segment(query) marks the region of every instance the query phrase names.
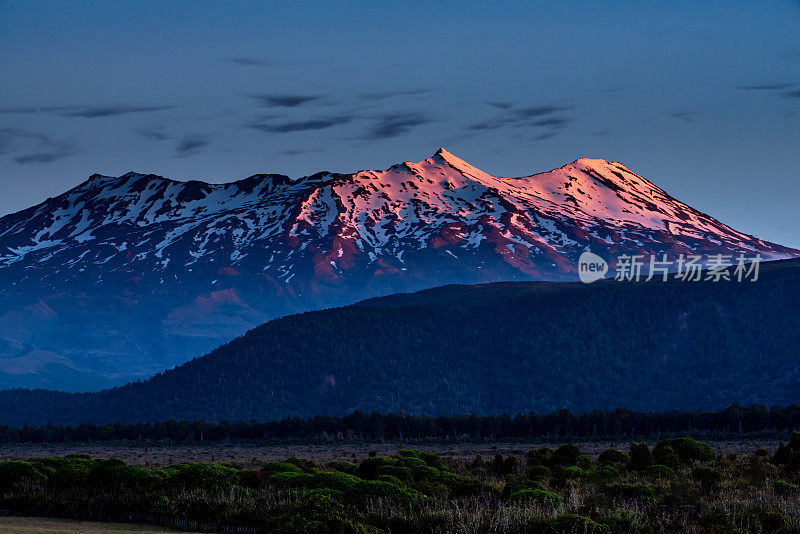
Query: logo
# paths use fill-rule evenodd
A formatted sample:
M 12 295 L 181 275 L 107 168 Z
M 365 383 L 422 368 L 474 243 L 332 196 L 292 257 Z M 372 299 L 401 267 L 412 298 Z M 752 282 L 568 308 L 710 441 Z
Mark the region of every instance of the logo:
M 589 251 L 584 251 L 580 256 L 578 262 L 578 273 L 581 281 L 588 284 L 603 278 L 609 269 L 607 262 L 601 257 Z

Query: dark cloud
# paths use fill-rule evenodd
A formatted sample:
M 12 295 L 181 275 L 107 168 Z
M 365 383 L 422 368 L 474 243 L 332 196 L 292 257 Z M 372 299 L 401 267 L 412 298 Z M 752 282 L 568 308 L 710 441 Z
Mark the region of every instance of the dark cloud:
M 752 85 L 740 86 L 737 88 L 741 90 L 754 91 L 775 91 L 784 90 L 792 87 L 796 85 L 791 83 L 768 83 L 764 84 L 758 84 Z
M 272 95 L 263 94 L 259 95 L 249 95 L 253 98 L 260 101 L 264 106 L 271 107 L 287 107 L 291 108 L 300 106 L 307 103 L 321 99 L 321 96 L 311 95 Z
M 510 104 L 506 107 L 506 103 L 495 103 L 489 105 L 506 110 L 503 114 L 492 119 L 473 124 L 468 127 L 470 130 L 483 131 L 497 130 L 506 126 L 519 127 L 540 127 L 554 129 L 564 128 L 570 121 L 566 116 L 556 114 L 574 109 L 570 106 L 556 105 L 547 105 L 519 108 L 515 108 Z
M 689 111 L 680 111 L 674 112 L 667 113 L 667 116 L 671 117 L 671 118 L 683 120 L 687 122 L 693 121 L 697 116 L 697 112 Z
M 70 147 L 63 147 L 65 148 L 56 149 L 44 152 L 38 152 L 30 153 L 15 157 L 14 161 L 19 164 L 44 163 L 50 163 L 69 156 L 76 152 Z
M 318 149 L 291 149 L 280 152 L 281 155 L 297 155 L 311 153 L 316 152 L 320 152 L 320 150 Z
M 500 118 L 473 124 L 469 126 L 469 130 L 495 130 L 505 126 L 510 123 L 517 122 L 515 118 Z
M 147 106 L 125 105 L 115 105 L 113 106 L 94 106 L 90 107 L 68 106 L 37 106 L 6 108 L 0 108 L 0 114 L 28 114 L 47 113 L 60 115 L 65 117 L 86 118 L 98 118 L 116 116 L 126 114 L 135 113 L 154 112 L 168 109 L 172 109 L 176 106 Z
M 16 163 L 23 164 L 50 163 L 72 155 L 78 153 L 78 149 L 74 144 L 64 141 L 52 139 L 49 135 L 12 128 L 1 128 L 0 133 L 0 153 L 16 152 L 20 154 L 13 158 Z
M 276 66 L 278 63 L 271 61 L 257 58 L 249 57 L 229 57 L 225 59 L 228 61 L 235 64 L 244 66 L 261 67 L 267 67 Z
M 51 163 L 77 153 L 75 146 L 69 143 L 63 142 L 54 142 L 46 141 L 47 146 L 41 150 L 25 153 L 13 158 L 16 163 L 21 164 L 38 164 Z
M 795 90 L 797 91 L 792 91 L 784 93 L 783 97 L 784 96 L 788 98 L 800 98 L 800 90 Z
M 163 126 L 152 126 L 150 127 L 146 127 L 136 130 L 136 133 L 143 138 L 149 140 L 159 141 L 170 140 L 172 137 L 165 133 Z
M 562 111 L 567 111 L 572 109 L 572 107 L 564 106 L 558 106 L 548 105 L 542 106 L 530 107 L 512 110 L 519 118 L 529 118 L 550 115 Z
M 506 102 L 488 102 L 487 104 L 493 107 L 500 109 L 510 109 L 513 105 L 512 103 Z
M 376 101 L 401 96 L 412 96 L 430 93 L 432 89 L 423 89 L 418 89 L 400 90 L 392 91 L 368 93 L 360 95 L 363 100 Z
M 320 130 L 347 123 L 351 121 L 353 117 L 340 116 L 342 117 L 331 117 L 278 123 L 274 123 L 269 120 L 251 123 L 248 127 L 261 131 L 271 133 L 288 133 L 292 132 Z
M 407 114 L 388 114 L 378 118 L 368 130 L 363 137 L 365 139 L 383 139 L 396 137 L 406 133 L 416 127 L 432 122 L 431 120 L 419 114 L 413 113 Z
M 85 118 L 100 118 L 116 116 L 127 114 L 155 112 L 174 108 L 174 106 L 147 106 L 125 105 L 119 105 L 115 106 L 104 106 L 81 108 L 72 111 L 60 112 L 59 114 L 66 117 Z
M 545 140 L 556 136 L 559 133 L 556 131 L 549 131 L 538 135 L 534 137 L 534 140 L 539 141 Z
M 551 127 L 556 129 L 564 127 L 570 122 L 568 118 L 555 116 L 533 122 L 533 125 L 539 127 Z
M 25 114 L 48 113 L 57 112 L 75 108 L 73 108 L 66 106 L 40 106 L 36 107 L 22 107 L 0 108 L 0 114 Z
M 211 143 L 211 138 L 203 135 L 185 135 L 174 151 L 177 156 L 187 156 L 197 152 Z

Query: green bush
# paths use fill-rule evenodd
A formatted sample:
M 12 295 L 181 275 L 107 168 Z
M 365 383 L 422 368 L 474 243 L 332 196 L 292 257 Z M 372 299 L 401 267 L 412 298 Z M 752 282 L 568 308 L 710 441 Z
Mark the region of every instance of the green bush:
M 614 448 L 610 448 L 603 451 L 598 458 L 598 462 L 602 465 L 624 465 L 628 463 L 630 459 L 629 454 Z
M 564 468 L 563 473 L 564 477 L 568 479 L 573 479 L 582 478 L 585 474 L 584 470 L 577 466 L 571 466 Z
M 795 486 L 784 480 L 777 480 L 774 484 L 774 488 L 776 493 L 780 495 L 793 495 L 797 493 L 798 488 Z
M 365 459 L 361 462 L 356 470 L 355 475 L 363 479 L 375 479 L 378 475 L 378 469 L 383 466 L 395 465 L 397 462 L 395 458 L 387 457 L 379 457 L 370 457 Z
M 126 464 L 124 461 L 114 458 L 110 459 L 100 460 L 92 467 L 88 475 L 88 484 L 95 486 L 107 486 L 120 485 L 126 487 L 148 487 L 158 481 L 162 476 L 161 472 L 148 469 L 138 466 Z
M 567 444 L 561 446 L 557 449 L 553 453 L 549 460 L 549 464 L 567 467 L 576 465 L 581 455 L 578 446 L 573 444 Z
M 678 456 L 683 463 L 688 465 L 695 461 L 704 462 L 714 460 L 716 456 L 710 446 L 707 444 L 689 437 L 676 438 L 663 440 L 656 445 L 653 452 L 654 457 L 658 460 L 660 449 L 666 447 L 670 447 Z
M 653 464 L 653 457 L 649 446 L 645 443 L 631 443 L 629 449 L 629 458 L 628 469 L 636 471 L 644 471 Z
M 672 478 L 674 475 L 674 470 L 664 465 L 659 464 L 655 464 L 650 466 L 647 470 L 647 475 L 656 478 Z
M 327 463 L 327 467 L 333 470 L 350 474 L 355 474 L 357 467 L 355 464 L 349 462 L 341 461 L 332 461 Z
M 619 482 L 605 486 L 605 491 L 610 495 L 617 497 L 628 498 L 653 498 L 657 496 L 658 492 L 658 488 L 653 485 L 645 485 Z
M 512 493 L 508 500 L 513 501 L 530 501 L 542 506 L 556 507 L 561 505 L 563 501 L 559 495 L 553 492 L 547 490 L 536 488 L 525 488 Z
M 344 491 L 351 491 L 358 487 L 362 480 L 355 476 L 340 472 L 335 471 L 331 472 L 315 470 L 314 472 L 310 473 L 308 478 L 303 479 L 303 484 L 308 487 L 313 488 L 329 488 Z
M 662 465 L 664 465 L 672 469 L 679 469 L 682 465 L 682 461 L 678 454 L 670 446 L 658 444 L 653 451 L 653 457 L 654 461 Z
M 286 471 L 287 472 L 279 472 L 272 475 L 266 481 L 268 485 L 281 489 L 301 488 L 306 486 L 312 477 L 312 475 L 306 473 Z
M 48 483 L 61 488 L 66 488 L 78 486 L 86 486 L 88 483 L 89 475 L 93 468 L 100 460 L 94 460 L 84 457 L 84 455 L 72 455 L 61 458 L 50 458 L 36 459 L 43 465 L 49 468 L 48 479 Z
M 360 480 L 355 487 L 345 492 L 345 502 L 348 504 L 354 504 L 362 505 L 371 500 L 379 499 L 397 504 L 411 504 L 419 502 L 422 497 L 420 493 L 413 489 L 401 487 L 391 483 L 377 480 Z
M 611 480 L 619 477 L 620 473 L 616 468 L 610 465 L 604 465 L 597 471 L 597 475 L 600 480 Z
M 9 460 L 0 462 L 0 490 L 6 490 L 10 489 L 15 485 L 24 481 L 37 482 L 44 480 L 44 476 L 30 463 L 18 460 Z
M 575 514 L 566 514 L 556 518 L 553 523 L 553 531 L 559 534 L 612 534 L 608 526 L 598 523 L 593 520 L 586 517 Z
M 378 476 L 383 475 L 390 475 L 402 481 L 404 486 L 412 483 L 414 479 L 411 469 L 412 468 L 390 465 L 379 466 L 376 472 Z
M 553 450 L 549 447 L 544 446 L 538 449 L 531 449 L 526 455 L 526 462 L 529 467 L 541 465 L 546 465 L 550 463 L 550 460 L 553 454 Z
M 416 467 L 412 469 L 412 474 L 414 482 L 432 481 L 437 479 L 440 475 L 441 471 L 435 468 L 426 466 L 422 467 Z
M 698 481 L 705 490 L 712 490 L 717 488 L 721 481 L 722 477 L 721 473 L 711 467 L 703 466 L 697 466 L 692 469 L 692 478 Z
M 229 488 L 238 482 L 238 470 L 224 465 L 194 462 L 166 466 L 160 470 L 164 477 L 164 483 L 171 486 L 179 486 L 187 488 L 218 489 Z
M 434 453 L 428 452 L 419 452 L 419 458 L 423 460 L 429 467 L 436 469 L 440 471 L 445 470 L 446 468 L 442 461 L 440 457 Z
M 260 470 L 267 477 L 268 477 L 275 473 L 288 472 L 300 473 L 303 471 L 296 464 L 288 462 L 271 462 L 264 465 Z
M 527 475 L 530 479 L 535 480 L 543 480 L 547 479 L 552 478 L 553 475 L 551 471 L 548 467 L 541 465 L 534 465 L 528 469 Z
M 478 496 L 484 494 L 498 494 L 497 490 L 493 487 L 477 479 L 449 472 L 441 473 L 438 481 L 448 487 L 450 495 L 452 498 Z
M 379 530 L 367 524 L 362 514 L 355 510 L 346 508 L 336 500 L 327 495 L 316 493 L 310 493 L 303 496 L 296 505 L 290 506 L 268 520 L 257 531 L 266 534 L 316 534 L 320 533 L 335 534 L 378 534 Z

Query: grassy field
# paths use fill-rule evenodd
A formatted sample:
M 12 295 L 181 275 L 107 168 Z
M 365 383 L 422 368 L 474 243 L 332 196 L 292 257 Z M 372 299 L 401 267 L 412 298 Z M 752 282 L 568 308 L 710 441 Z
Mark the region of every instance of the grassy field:
M 145 525 L 139 525 L 66 520 L 62 519 L 22 517 L 0 517 L 0 533 L 17 534 L 47 534 L 54 533 L 75 534 L 108 532 L 113 533 L 124 533 L 133 532 L 141 534 L 151 534 L 178 531 Z
M 526 443 L 414 444 L 403 443 L 284 446 L 91 446 L 85 444 L 2 448 L 6 461 L 0 461 L 0 510 L 19 516 L 63 517 L 108 522 L 150 523 L 199 531 L 274 534 L 415 534 L 423 531 L 433 534 L 654 534 L 658 533 L 761 534 L 800 534 L 800 432 L 793 433 L 787 444 L 743 441 L 706 443 L 687 437 L 665 439 L 655 443 Z M 157 528 L 120 526 L 113 523 L 86 523 L 7 519 L 4 532 L 158 532 Z

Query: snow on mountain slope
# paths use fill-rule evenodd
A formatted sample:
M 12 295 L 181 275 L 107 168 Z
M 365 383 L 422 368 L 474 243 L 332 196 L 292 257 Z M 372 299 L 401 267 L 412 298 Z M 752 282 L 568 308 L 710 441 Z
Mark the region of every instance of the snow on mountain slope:
M 5 355 L 2 340 L 20 357 L 20 345 L 29 347 L 28 354 L 54 354 L 91 377 L 118 382 L 151 373 L 197 355 L 273 316 L 315 308 L 343 304 L 367 297 L 449 283 L 472 283 L 503 280 L 573 280 L 577 258 L 586 247 L 610 259 L 620 254 L 760 253 L 765 259 L 793 257 L 800 252 L 743 234 L 676 200 L 620 163 L 586 158 L 552 171 L 518 178 L 497 177 L 480 170 L 442 149 L 426 160 L 395 165 L 383 171 L 362 171 L 352 174 L 321 173 L 294 180 L 282 175 L 259 175 L 227 184 L 173 181 L 153 175 L 130 173 L 116 178 L 96 175 L 72 190 L 26 210 L 0 218 L 0 355 Z M 24 323 L 25 311 L 44 304 L 54 311 L 46 326 Z M 38 359 L 43 384 L 51 385 L 61 370 L 58 358 Z M 5 381 L 0 365 L 0 386 L 18 384 L 13 375 Z

